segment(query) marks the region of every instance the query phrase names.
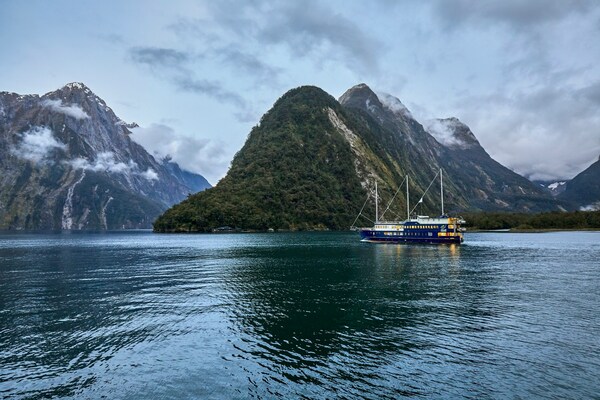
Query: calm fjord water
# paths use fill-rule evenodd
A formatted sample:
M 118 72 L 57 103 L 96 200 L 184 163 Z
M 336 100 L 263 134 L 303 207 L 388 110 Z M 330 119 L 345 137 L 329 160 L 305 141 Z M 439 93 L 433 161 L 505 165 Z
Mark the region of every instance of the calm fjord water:
M 468 234 L 464 246 L 373 245 L 359 242 L 355 233 L 224 234 L 220 235 L 161 235 L 140 232 L 99 234 L 0 234 L 0 398 L 46 398 L 55 397 L 128 399 L 233 398 L 536 398 L 598 398 L 600 386 L 600 232 L 570 232 L 535 234 Z

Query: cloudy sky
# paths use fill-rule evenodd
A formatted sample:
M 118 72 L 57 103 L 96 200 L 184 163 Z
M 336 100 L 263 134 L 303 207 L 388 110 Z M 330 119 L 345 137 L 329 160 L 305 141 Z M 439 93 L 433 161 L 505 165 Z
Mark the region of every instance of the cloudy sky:
M 242 146 L 251 128 L 285 91 L 301 85 L 317 85 L 337 98 L 352 85 L 364 82 L 376 91 L 391 93 L 403 101 L 418 120 L 454 116 L 467 123 L 492 157 L 514 170 L 534 179 L 570 179 L 600 156 L 600 2 L 595 0 L 532 0 L 468 1 L 464 0 L 280 1 L 15 1 L 0 1 L 0 91 L 42 94 L 74 81 L 83 82 L 104 99 L 123 120 L 140 124 L 133 136 L 153 152 L 170 155 L 186 168 L 204 174 L 213 184 L 226 173 L 232 157 Z

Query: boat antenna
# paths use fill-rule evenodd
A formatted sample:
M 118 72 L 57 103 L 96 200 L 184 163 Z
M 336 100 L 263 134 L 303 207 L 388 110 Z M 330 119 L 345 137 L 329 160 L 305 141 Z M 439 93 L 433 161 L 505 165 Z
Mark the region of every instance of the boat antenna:
M 378 212 L 378 195 L 377 180 L 375 180 L 375 222 L 377 222 L 379 221 Z
M 406 196 L 407 214 L 407 220 L 410 220 L 410 215 L 409 196 L 409 175 L 406 175 Z
M 444 206 L 443 187 L 443 180 L 442 169 L 441 167 L 439 172 L 440 174 L 440 187 L 441 205 L 441 215 L 444 216 Z
M 398 187 L 392 198 L 388 204 L 388 205 L 384 211 L 381 215 L 382 220 L 385 214 L 390 208 L 392 204 L 399 192 L 402 187 L 404 180 L 403 180 Z
M 367 197 L 359 213 L 352 224 L 350 228 L 351 230 L 355 228 L 355 224 L 361 216 L 364 209 L 366 205 L 369 200 L 369 196 L 367 194 Z M 369 219 L 365 216 L 362 216 L 367 219 Z
M 427 188 L 421 197 L 419 201 L 415 207 L 414 206 L 411 212 L 415 210 L 419 204 L 423 203 L 424 198 L 427 193 L 431 187 L 435 180 L 439 174 L 441 170 L 436 173 L 436 174 L 429 184 Z

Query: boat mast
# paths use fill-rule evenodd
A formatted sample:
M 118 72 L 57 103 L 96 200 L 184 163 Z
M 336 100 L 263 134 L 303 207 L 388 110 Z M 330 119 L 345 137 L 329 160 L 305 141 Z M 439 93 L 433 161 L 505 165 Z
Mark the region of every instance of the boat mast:
M 406 175 L 406 195 L 407 213 L 407 220 L 411 219 L 410 218 L 410 214 L 409 199 L 409 181 L 408 183 L 409 177 L 410 176 Z
M 440 187 L 441 205 L 441 214 L 443 217 L 444 213 L 444 206 L 443 187 L 443 181 L 442 168 L 440 168 Z
M 377 185 L 377 181 L 375 181 L 375 221 L 377 224 L 378 220 L 378 194 Z

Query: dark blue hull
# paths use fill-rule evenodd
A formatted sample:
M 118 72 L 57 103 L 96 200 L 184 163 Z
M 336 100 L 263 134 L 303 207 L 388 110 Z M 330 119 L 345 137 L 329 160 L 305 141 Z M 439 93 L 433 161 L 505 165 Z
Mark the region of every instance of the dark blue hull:
M 419 236 L 385 235 L 386 231 L 365 230 L 361 230 L 360 235 L 361 241 L 377 243 L 408 243 L 441 244 L 460 244 L 463 240 L 462 235 L 452 236 L 426 236 L 428 235 Z

